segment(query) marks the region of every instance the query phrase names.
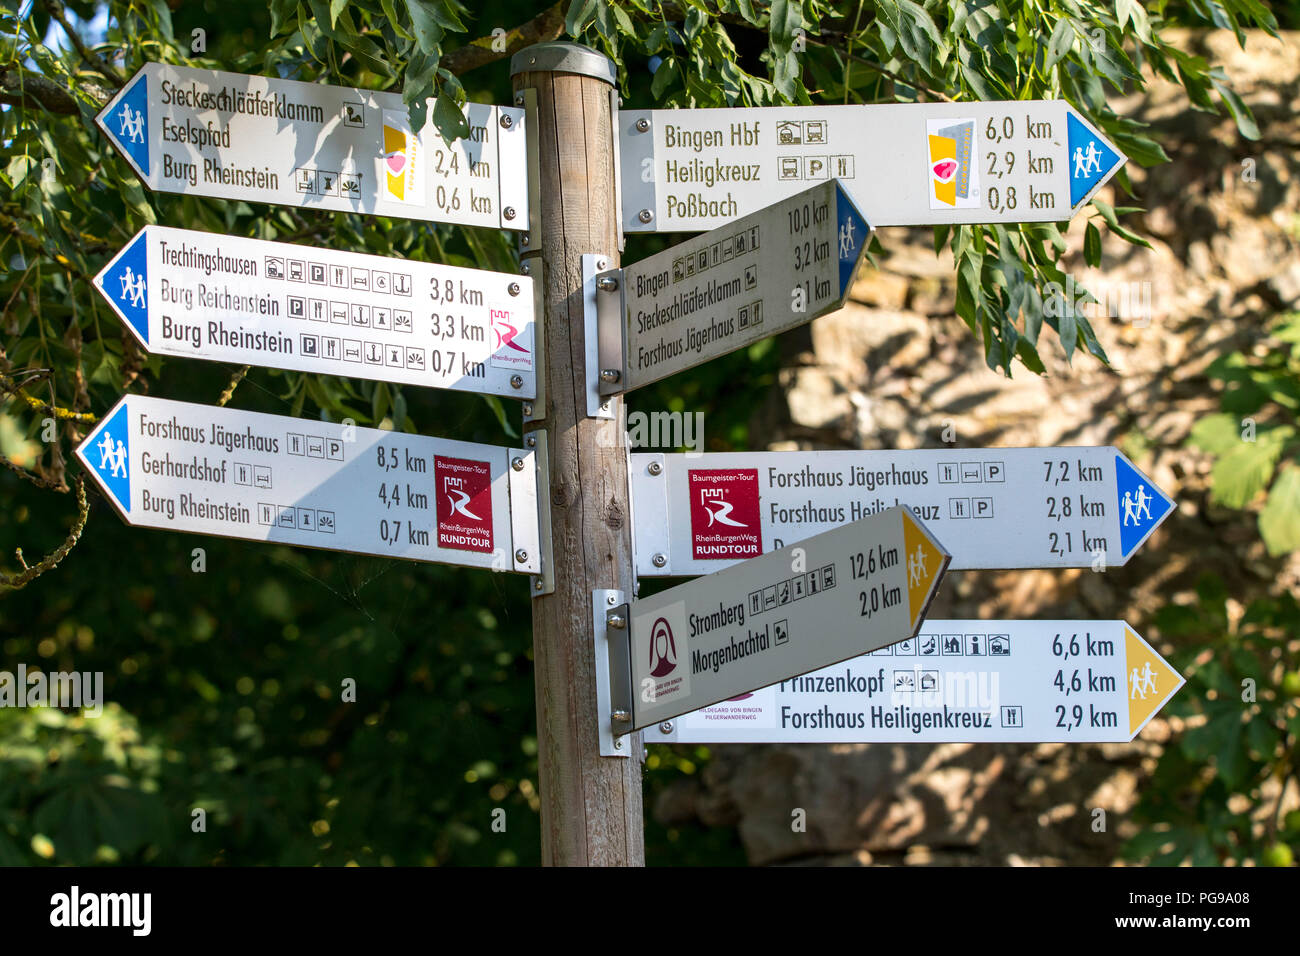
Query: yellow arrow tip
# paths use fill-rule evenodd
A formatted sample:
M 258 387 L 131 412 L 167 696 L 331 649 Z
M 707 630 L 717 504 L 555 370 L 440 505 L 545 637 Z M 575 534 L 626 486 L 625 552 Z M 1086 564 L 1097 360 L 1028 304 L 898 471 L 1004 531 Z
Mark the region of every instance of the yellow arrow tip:
M 913 627 L 917 625 L 944 565 L 944 554 L 908 512 L 903 511 L 902 517 L 910 617 Z
M 1184 682 L 1183 677 L 1130 628 L 1126 627 L 1126 655 L 1125 682 L 1128 705 L 1131 736 L 1135 736 L 1146 723 L 1172 696 Z

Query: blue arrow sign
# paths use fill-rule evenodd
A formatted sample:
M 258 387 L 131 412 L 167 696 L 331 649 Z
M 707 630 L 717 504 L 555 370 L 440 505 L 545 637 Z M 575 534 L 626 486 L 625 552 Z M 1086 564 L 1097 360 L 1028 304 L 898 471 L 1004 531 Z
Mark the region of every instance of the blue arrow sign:
M 1151 534 L 1173 507 L 1173 501 L 1121 455 L 1115 455 L 1117 506 L 1120 522 L 1120 538 L 1122 555 L 1125 559 Z
M 76 450 L 76 455 L 110 495 L 124 515 L 130 515 L 132 505 L 131 492 L 129 422 L 128 399 L 123 399 L 111 414 L 106 417 Z
M 1103 137 L 1089 127 L 1071 111 L 1067 113 L 1067 153 L 1070 166 L 1070 184 L 1071 208 L 1076 207 L 1094 191 L 1122 161 L 1120 156 Z
M 140 71 L 124 90 L 113 99 L 99 116 L 100 126 L 132 164 L 140 176 L 148 182 L 151 172 L 149 142 L 149 112 L 148 79 L 144 71 Z
M 146 348 L 149 344 L 149 308 L 147 252 L 147 231 L 142 229 L 136 236 L 93 280 L 97 288 L 140 341 Z
M 847 291 L 852 281 L 860 259 L 863 246 L 869 238 L 870 228 L 865 218 L 848 195 L 840 182 L 836 179 L 836 215 L 839 264 L 839 288 L 842 296 Z

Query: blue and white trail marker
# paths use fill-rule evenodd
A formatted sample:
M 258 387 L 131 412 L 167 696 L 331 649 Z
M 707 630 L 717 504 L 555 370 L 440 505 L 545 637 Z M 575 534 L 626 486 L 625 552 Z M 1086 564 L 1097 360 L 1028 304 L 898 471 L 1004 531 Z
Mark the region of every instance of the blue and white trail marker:
M 531 399 L 536 393 L 533 281 L 523 276 L 151 225 L 144 227 L 94 279 L 96 287 L 149 353 Z
M 538 573 L 540 556 L 535 451 L 516 449 L 129 395 L 111 409 L 75 452 L 80 462 L 124 520 L 134 526 L 533 574 Z
M 1114 447 L 1095 447 L 742 452 L 694 454 L 632 454 L 630 480 L 634 514 L 663 516 L 662 520 L 635 523 L 632 542 L 639 576 L 700 575 L 779 548 L 900 504 L 909 506 L 952 555 L 951 569 L 1106 568 L 1124 564 L 1173 510 L 1175 503 Z
M 464 111 L 471 133 L 448 148 L 430 119 L 422 131 L 411 130 L 408 110 L 400 95 L 258 76 L 148 62 L 96 117 L 100 128 L 149 188 L 159 191 L 245 201 L 519 230 L 528 229 L 527 160 L 523 109 L 469 103 Z
M 873 227 L 838 181 L 828 180 L 621 270 L 622 316 L 620 323 L 600 321 L 601 355 L 622 355 L 622 367 L 602 381 L 601 390 L 606 393 L 635 389 L 842 308 Z
M 836 177 L 875 226 L 1067 221 L 1127 160 L 1122 153 L 1063 100 L 620 111 L 619 126 L 623 229 L 627 232 L 693 232 L 711 229 L 827 179 Z

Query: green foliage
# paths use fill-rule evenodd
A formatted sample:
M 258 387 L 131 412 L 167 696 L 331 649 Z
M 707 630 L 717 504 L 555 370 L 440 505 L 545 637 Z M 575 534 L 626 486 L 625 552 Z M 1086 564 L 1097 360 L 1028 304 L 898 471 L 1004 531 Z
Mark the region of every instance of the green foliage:
M 1256 600 L 1233 622 L 1226 591 L 1220 578 L 1207 574 L 1198 585 L 1195 604 L 1166 606 L 1154 619 L 1161 636 L 1181 645 L 1170 661 L 1188 681 L 1165 709 L 1165 715 L 1185 720 L 1187 730 L 1168 745 L 1133 814 L 1144 827 L 1124 848 L 1131 859 L 1162 865 L 1267 862 L 1289 855 L 1278 847 L 1300 848 L 1300 814 L 1284 814 L 1284 795 L 1296 786 L 1296 749 L 1300 734 L 1300 679 L 1297 640 L 1300 629 L 1300 607 L 1292 594 Z
M 1280 318 L 1272 328 L 1270 338 L 1251 354 L 1234 352 L 1218 358 L 1207 371 L 1212 378 L 1222 383 L 1221 413 L 1202 418 L 1193 428 L 1188 442 L 1216 457 L 1212 472 L 1212 499 L 1231 508 L 1246 508 L 1266 489 L 1270 490 L 1258 520 L 1261 536 L 1273 556 L 1300 549 L 1300 397 L 1300 312 Z

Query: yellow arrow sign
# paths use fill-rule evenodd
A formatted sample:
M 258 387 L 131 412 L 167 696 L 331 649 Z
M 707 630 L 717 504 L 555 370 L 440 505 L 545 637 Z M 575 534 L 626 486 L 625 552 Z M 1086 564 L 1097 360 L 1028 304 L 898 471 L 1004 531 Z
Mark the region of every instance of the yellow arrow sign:
M 1126 627 L 1126 664 L 1125 677 L 1127 690 L 1130 733 L 1134 737 L 1185 682 L 1184 678 L 1131 629 Z

